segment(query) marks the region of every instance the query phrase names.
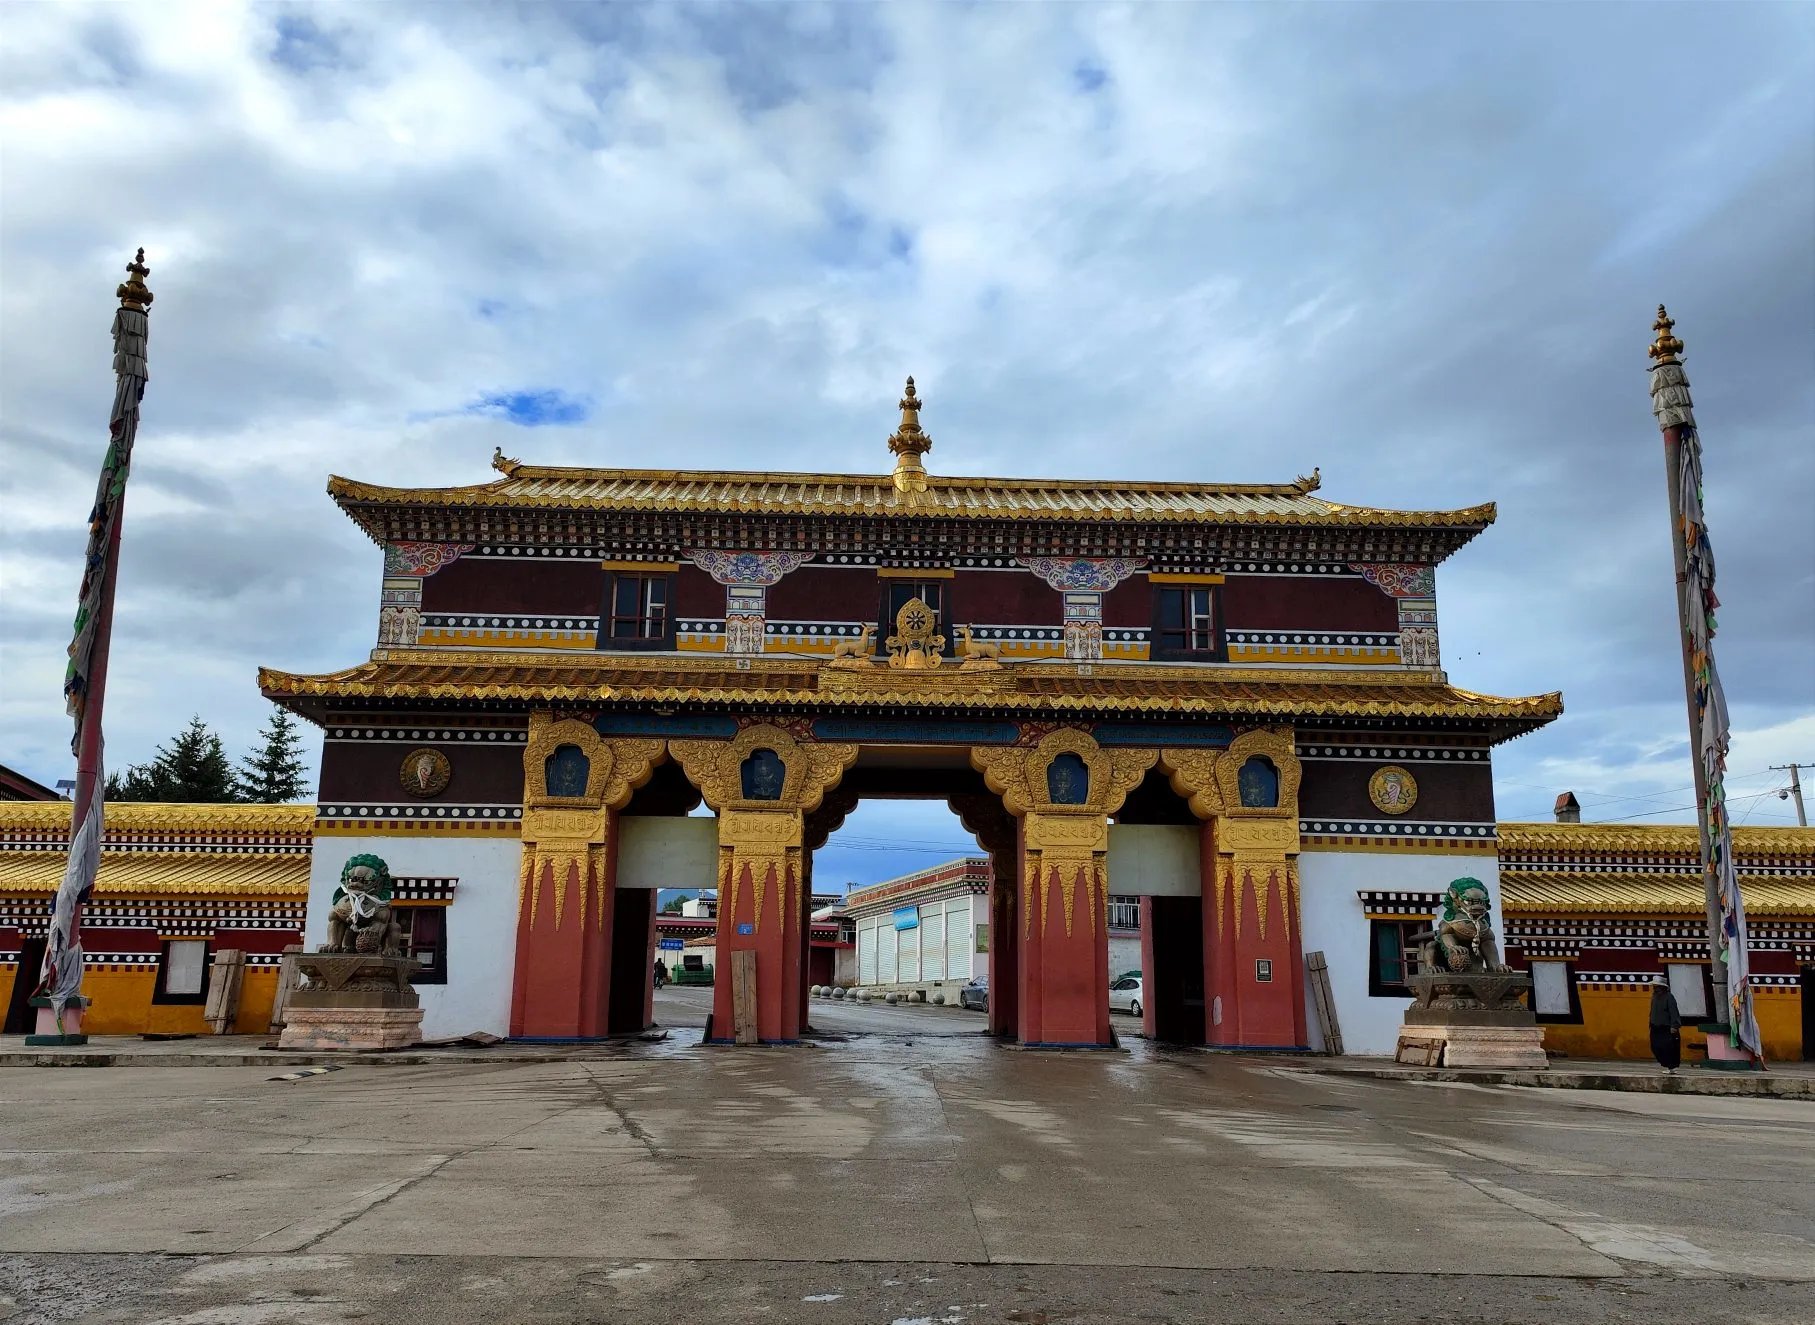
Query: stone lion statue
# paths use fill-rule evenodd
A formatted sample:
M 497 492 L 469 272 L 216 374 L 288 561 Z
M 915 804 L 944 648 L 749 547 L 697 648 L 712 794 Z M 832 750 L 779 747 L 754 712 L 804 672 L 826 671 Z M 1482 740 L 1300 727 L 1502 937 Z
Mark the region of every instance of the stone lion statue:
M 343 868 L 328 919 L 328 942 L 322 951 L 380 956 L 401 956 L 402 933 L 392 909 L 393 881 L 386 862 L 376 855 L 360 854 L 350 858 Z
M 1442 909 L 1434 920 L 1432 929 L 1413 935 L 1413 939 L 1420 942 L 1420 969 L 1430 974 L 1469 973 L 1503 974 L 1509 970 L 1502 962 L 1489 917 L 1489 896 L 1486 886 L 1479 879 L 1464 877 L 1452 881 L 1443 896 Z

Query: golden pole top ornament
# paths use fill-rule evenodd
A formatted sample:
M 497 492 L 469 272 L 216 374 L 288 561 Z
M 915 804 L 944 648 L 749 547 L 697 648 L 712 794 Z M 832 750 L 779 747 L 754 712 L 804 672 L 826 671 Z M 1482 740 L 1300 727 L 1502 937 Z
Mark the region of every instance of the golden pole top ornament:
M 1648 351 L 1648 357 L 1655 361 L 1654 367 L 1677 363 L 1685 348 L 1683 342 L 1671 333 L 1675 323 L 1668 315 L 1664 305 L 1660 304 L 1653 328 L 1658 334 Z
M 118 285 L 116 293 L 121 302 L 121 307 L 147 313 L 155 295 L 144 285 L 144 278 L 151 273 L 145 262 L 145 250 L 140 246 L 133 261 L 127 263 L 128 280 Z
M 924 402 L 917 397 L 914 380 L 911 376 L 906 379 L 905 393 L 899 403 L 902 413 L 900 426 L 886 441 L 890 451 L 898 457 L 892 477 L 897 490 L 907 494 L 925 492 L 927 484 L 927 476 L 920 457 L 932 448 L 932 439 L 921 430 L 918 414 Z

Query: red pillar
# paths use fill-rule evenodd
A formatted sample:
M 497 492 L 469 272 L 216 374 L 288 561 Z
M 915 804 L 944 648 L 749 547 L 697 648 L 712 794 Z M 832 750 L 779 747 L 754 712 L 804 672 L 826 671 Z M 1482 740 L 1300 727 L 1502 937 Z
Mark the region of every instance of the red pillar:
M 1062 847 L 1034 852 L 1026 868 L 1038 873 L 1032 887 L 1024 890 L 1023 905 L 1035 908 L 1023 917 L 1022 926 L 1020 1040 L 1026 1044 L 1105 1047 L 1111 1044 L 1107 994 L 1106 873 L 1101 851 L 1093 849 L 1076 829 L 1082 817 L 1066 815 L 1063 828 L 1036 823 L 1035 840 L 1055 840 Z M 1022 821 L 1022 840 L 1029 838 L 1026 817 Z
M 512 1037 L 565 1039 L 602 1037 L 606 1034 L 614 894 L 610 850 L 583 845 L 577 850 L 553 852 L 538 848 L 526 862 L 518 919 L 511 1022 Z
M 1295 864 L 1288 856 L 1271 852 L 1217 851 L 1216 826 L 1207 822 L 1203 831 L 1203 883 L 1205 898 L 1206 988 L 1211 1001 L 1209 1044 L 1254 1049 L 1308 1048 L 1301 931 L 1297 909 Z
M 726 863 L 720 889 L 714 995 L 714 1039 L 727 1042 L 736 1036 L 731 955 L 742 950 L 756 953 L 756 974 L 758 1039 L 765 1042 L 798 1041 L 802 1022 L 799 986 L 803 947 L 797 907 L 789 902 L 802 883 L 796 876 L 796 857 L 740 857 L 734 852 L 725 852 Z

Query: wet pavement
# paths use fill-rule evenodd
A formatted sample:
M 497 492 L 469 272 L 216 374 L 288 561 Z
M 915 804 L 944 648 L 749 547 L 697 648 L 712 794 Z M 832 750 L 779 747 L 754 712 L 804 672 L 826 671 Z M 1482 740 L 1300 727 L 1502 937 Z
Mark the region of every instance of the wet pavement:
M 1136 1320 L 1807 1320 L 1815 1317 L 1815 1106 L 1805 1102 L 1528 1090 L 1326 1076 L 1253 1060 L 1155 1049 L 1050 1054 L 1003 1049 L 976 1032 L 978 1016 L 935 1008 L 839 1008 L 850 1020 L 890 1019 L 888 1033 L 857 1035 L 813 1004 L 824 1038 L 790 1049 L 702 1049 L 679 1001 L 663 998 L 671 1038 L 604 1059 L 364 1066 L 291 1079 L 277 1066 L 0 1071 L 0 1320 L 125 1322 L 616 1321 L 1034 1322 Z

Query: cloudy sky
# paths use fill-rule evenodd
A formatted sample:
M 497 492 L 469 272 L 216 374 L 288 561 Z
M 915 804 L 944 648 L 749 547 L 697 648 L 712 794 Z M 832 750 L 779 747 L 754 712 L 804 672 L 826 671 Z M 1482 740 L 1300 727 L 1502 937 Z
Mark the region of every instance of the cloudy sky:
M 1708 451 L 1708 498 L 1724 603 L 1718 653 L 1734 708 L 1734 817 L 1751 824 L 1791 822 L 1767 765 L 1815 759 L 1815 14 L 1809 5 L 1345 6 L 329 4 L 188 7 L 10 4 L 0 62 L 0 480 L 0 760 L 48 783 L 72 774 L 59 687 L 111 385 L 107 333 L 122 263 L 142 243 L 153 271 L 152 376 L 130 494 L 108 715 L 110 762 L 137 761 L 197 712 L 242 752 L 265 717 L 255 667 L 328 670 L 360 661 L 373 639 L 380 555 L 322 494 L 329 472 L 410 485 L 485 481 L 493 446 L 536 462 L 881 471 L 902 375 L 922 384 L 936 471 L 1260 482 L 1322 468 L 1326 497 L 1426 509 L 1498 500 L 1500 522 L 1439 572 L 1445 662 L 1455 683 L 1503 695 L 1564 690 L 1568 716 L 1496 758 L 1502 817 L 1545 817 L 1557 791 L 1574 788 L 1591 818 L 1683 822 L 1691 808 L 1662 471 L 1643 370 L 1655 304 L 1677 316 Z M 882 877 L 967 844 L 943 807 L 864 806 L 819 865 L 821 882 Z

